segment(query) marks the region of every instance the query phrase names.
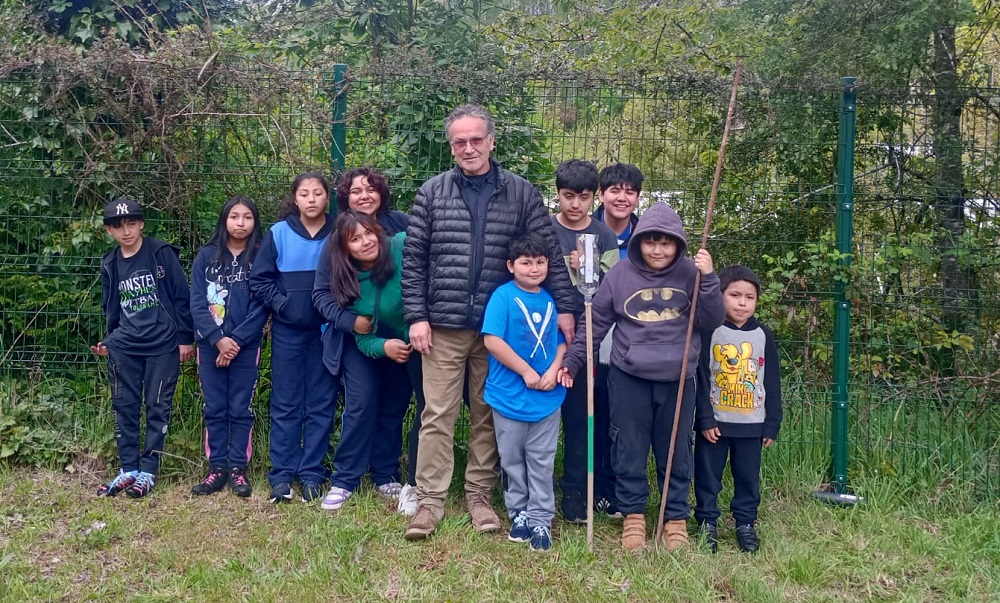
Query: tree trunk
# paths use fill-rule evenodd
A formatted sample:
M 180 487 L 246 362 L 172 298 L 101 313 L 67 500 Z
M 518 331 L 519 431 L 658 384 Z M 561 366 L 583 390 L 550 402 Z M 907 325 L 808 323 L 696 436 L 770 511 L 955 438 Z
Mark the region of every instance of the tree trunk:
M 962 265 L 962 236 L 964 232 L 964 185 L 963 180 L 961 118 L 965 97 L 960 85 L 955 42 L 956 26 L 946 25 L 935 30 L 934 45 L 934 69 L 933 78 L 934 92 L 931 123 L 935 163 L 934 192 L 936 231 L 935 243 L 941 264 L 940 272 L 942 289 L 941 314 L 942 328 L 949 333 L 955 331 L 966 332 L 969 324 L 971 277 L 968 268 Z M 939 358 L 941 371 L 944 376 L 953 376 L 955 372 L 954 354 L 947 347 Z

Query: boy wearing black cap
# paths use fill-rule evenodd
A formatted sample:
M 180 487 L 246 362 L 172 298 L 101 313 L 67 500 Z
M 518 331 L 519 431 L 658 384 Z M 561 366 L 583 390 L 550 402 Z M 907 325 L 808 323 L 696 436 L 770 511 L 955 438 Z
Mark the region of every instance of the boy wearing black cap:
M 731 508 L 735 521 L 738 547 L 745 552 L 757 552 L 759 539 L 754 526 L 760 501 L 760 473 L 762 448 L 770 447 L 777 439 L 782 418 L 780 367 L 774 336 L 768 328 L 758 322 L 754 315 L 760 290 L 759 281 L 753 270 L 734 264 L 720 271 L 719 278 L 727 318 L 721 327 L 703 334 L 698 374 L 699 384 L 696 397 L 695 493 L 697 502 L 694 515 L 713 554 L 717 548 L 717 521 L 720 515 L 717 505 L 725 464 L 729 461 L 734 484 Z
M 104 209 L 104 229 L 117 241 L 118 247 L 104 256 L 101 263 L 102 308 L 107 320 L 107 332 L 103 339 L 90 348 L 96 355 L 108 357 L 108 373 L 115 419 L 115 435 L 121 466 L 119 475 L 98 489 L 98 496 L 113 496 L 123 491 L 131 498 L 146 496 L 154 485 L 170 417 L 179 371 L 179 362 L 189 360 L 193 355 L 193 325 L 190 312 L 188 282 L 179 261 L 177 248 L 157 239 L 143 237 L 144 220 L 141 207 L 135 200 L 123 198 L 109 202 Z M 140 454 L 140 413 L 144 398 L 146 405 L 146 425 L 145 444 Z

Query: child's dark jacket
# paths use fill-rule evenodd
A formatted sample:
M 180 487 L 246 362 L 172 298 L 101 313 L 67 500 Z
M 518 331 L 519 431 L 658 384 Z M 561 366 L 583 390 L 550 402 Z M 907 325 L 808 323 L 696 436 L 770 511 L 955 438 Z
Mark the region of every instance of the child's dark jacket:
M 664 203 L 656 203 L 644 212 L 629 243 L 627 260 L 616 263 L 605 276 L 593 300 L 593 341 L 601 341 L 613 324 L 615 328 L 612 338 L 611 363 L 621 370 L 636 377 L 653 381 L 676 381 L 680 379 L 689 316 L 697 269 L 693 259 L 685 257 L 687 245 L 682 223 L 676 212 Z M 717 273 L 701 276 L 699 300 L 695 315 L 695 329 L 712 331 L 723 322 L 725 315 Z M 646 267 L 640 249 L 642 234 L 655 231 L 668 234 L 677 240 L 677 259 L 665 269 L 656 272 Z M 563 362 L 573 376 L 585 362 L 586 333 L 585 325 L 580 325 Z M 688 351 L 688 375 L 695 375 L 702 340 L 696 334 Z
M 193 327 L 189 304 L 189 290 L 187 278 L 179 261 L 179 248 L 153 237 L 142 237 L 141 251 L 150 254 L 155 264 L 150 270 L 155 276 L 159 303 L 173 324 L 176 339 L 172 342 L 121 341 L 120 332 L 116 333 L 121 322 L 121 309 L 118 286 L 120 280 L 118 272 L 118 261 L 121 256 L 119 246 L 104 255 L 101 260 L 102 308 L 107 320 L 107 331 L 101 343 L 115 351 L 145 355 L 162 352 L 164 348 L 170 348 L 193 343 Z
M 313 237 L 302 224 L 298 215 L 293 215 L 273 225 L 266 235 L 255 259 L 251 274 L 250 289 L 271 312 L 273 321 L 294 329 L 307 330 L 314 329 L 318 332 L 324 320 L 313 304 L 313 288 L 319 259 L 332 227 L 333 219 L 328 215 L 324 225 Z
M 741 328 L 728 321 L 712 332 L 702 333 L 701 359 L 699 364 L 695 427 L 698 432 L 717 427 L 724 437 L 747 437 L 777 439 L 783 414 L 780 384 L 780 366 L 775 339 L 770 330 L 755 319 L 751 317 Z
M 264 326 L 268 316 L 267 310 L 251 292 L 249 287 L 250 267 L 240 262 L 240 258 L 252 250 L 244 250 L 237 259 L 227 252 L 223 254 L 223 260 L 217 260 L 217 246 L 213 244 L 202 247 L 195 259 L 192 268 L 191 308 L 197 342 L 204 347 L 212 347 L 224 337 L 230 337 L 243 349 L 253 349 L 260 346 Z

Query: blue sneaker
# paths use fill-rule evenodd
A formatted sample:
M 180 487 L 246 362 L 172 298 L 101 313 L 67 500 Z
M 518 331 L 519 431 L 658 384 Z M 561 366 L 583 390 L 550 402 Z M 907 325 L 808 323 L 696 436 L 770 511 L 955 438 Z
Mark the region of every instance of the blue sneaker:
M 317 499 L 322 498 L 325 490 L 323 484 L 309 481 L 303 481 L 301 484 L 301 495 L 302 501 L 307 503 Z
M 274 504 L 278 504 L 288 502 L 293 499 L 293 491 L 290 483 L 284 482 L 283 483 L 279 483 L 273 486 L 269 497 L 269 501 Z
M 508 541 L 519 543 L 527 543 L 532 539 L 530 530 L 527 525 L 527 517 L 525 511 L 518 511 L 512 519 L 512 525 L 508 537 Z
M 532 534 L 530 540 L 530 547 L 532 551 L 546 552 L 550 549 L 552 544 L 551 537 L 551 532 L 549 527 L 540 525 L 532 528 Z
M 134 483 L 124 491 L 129 498 L 140 498 L 144 497 L 150 493 L 154 485 L 155 479 L 155 475 L 145 472 L 140 472 L 135 478 Z
M 97 496 L 106 497 L 112 497 L 130 487 L 134 484 L 139 472 L 134 470 L 129 472 L 125 472 L 121 469 L 119 473 L 112 481 L 100 486 L 97 492 Z

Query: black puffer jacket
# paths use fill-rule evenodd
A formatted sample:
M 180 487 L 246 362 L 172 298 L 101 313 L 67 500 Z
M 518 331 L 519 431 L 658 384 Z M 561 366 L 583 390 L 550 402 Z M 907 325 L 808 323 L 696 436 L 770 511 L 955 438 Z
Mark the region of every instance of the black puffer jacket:
M 511 279 L 506 263 L 509 243 L 514 238 L 528 232 L 541 233 L 549 243 L 549 275 L 543 285 L 554 297 L 559 312 L 572 312 L 573 302 L 571 285 L 549 214 L 537 189 L 526 180 L 507 171 L 494 161 L 491 168 L 497 171 L 497 190 L 488 201 L 484 237 L 474 240 L 471 210 L 462 195 L 461 174 L 458 167 L 438 175 L 425 182 L 418 191 L 412 210 L 404 248 L 402 283 L 405 317 L 408 324 L 428 320 L 433 327 L 480 330 L 488 298 L 496 288 Z

